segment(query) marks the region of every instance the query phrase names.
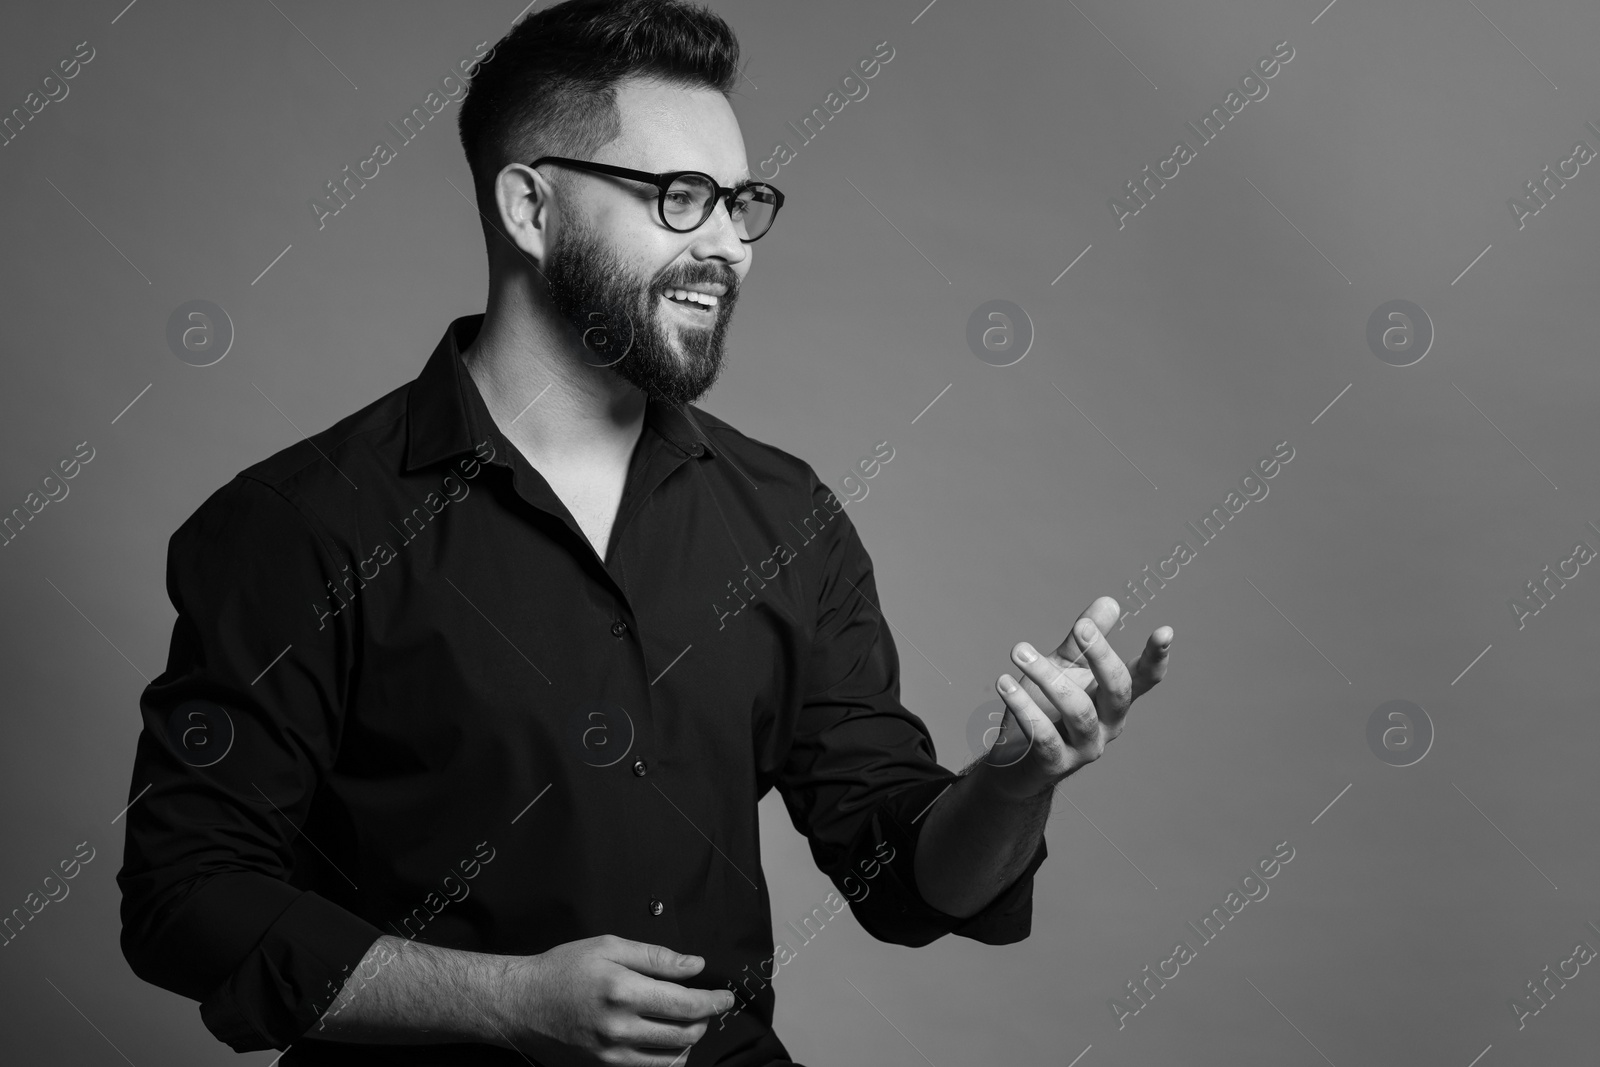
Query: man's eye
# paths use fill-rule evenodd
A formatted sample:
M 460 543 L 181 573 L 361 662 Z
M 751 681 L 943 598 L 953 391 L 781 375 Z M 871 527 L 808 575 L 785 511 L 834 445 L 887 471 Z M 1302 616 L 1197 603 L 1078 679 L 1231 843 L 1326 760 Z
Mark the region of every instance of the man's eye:
M 681 192 L 668 192 L 667 197 L 668 201 L 679 206 L 687 206 L 691 199 L 689 194 Z

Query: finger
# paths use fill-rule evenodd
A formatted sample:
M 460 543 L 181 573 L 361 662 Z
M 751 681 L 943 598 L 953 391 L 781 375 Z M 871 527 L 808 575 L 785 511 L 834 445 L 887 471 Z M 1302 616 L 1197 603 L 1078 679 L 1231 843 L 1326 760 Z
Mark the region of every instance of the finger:
M 697 974 L 703 969 L 705 961 L 701 957 L 680 953 L 661 945 L 636 941 L 613 936 L 609 945 L 602 946 L 601 955 L 638 973 L 672 981 L 679 981 Z
M 1170 648 L 1175 635 L 1171 626 L 1162 626 L 1152 632 L 1139 659 L 1130 665 L 1132 673 L 1132 699 L 1136 699 L 1162 680 L 1168 667 Z
M 1101 634 L 1107 633 L 1120 621 L 1121 613 L 1119 603 L 1111 596 L 1102 596 L 1095 599 L 1078 619 L 1089 618 Z M 1051 656 L 1061 665 L 1083 666 L 1084 647 L 1074 634 L 1068 636 Z
M 1015 717 L 1025 738 L 1023 755 L 1038 749 L 1037 756 L 1047 765 L 1057 765 L 1076 762 L 1069 752 L 1057 726 L 1012 676 L 1003 673 L 997 681 L 996 689 L 1002 700 Z
M 684 1024 L 642 1015 L 619 1024 L 611 1036 L 615 1042 L 647 1054 L 665 1054 L 669 1057 L 682 1054 L 684 1049 L 693 1045 L 703 1037 L 708 1025 L 704 1020 Z
M 668 1021 L 691 1023 L 732 1010 L 736 1002 L 734 994 L 728 989 L 711 990 L 688 987 L 636 973 L 636 980 L 625 984 L 618 995 L 624 1006 L 640 1015 Z
M 1046 657 L 1040 656 L 1030 643 L 1020 642 L 1013 649 L 1012 658 L 1021 670 L 1038 686 L 1052 706 L 1060 713 L 1062 727 L 1068 731 L 1068 741 L 1075 747 L 1098 737 L 1098 716 L 1093 701 L 1082 688 L 1072 682 L 1065 671 Z
M 1132 682 L 1127 665 L 1114 653 L 1109 643 L 1089 618 L 1082 618 L 1075 624 L 1074 635 L 1089 662 L 1100 690 L 1092 699 L 1102 720 L 1114 723 L 1121 721 L 1132 699 Z

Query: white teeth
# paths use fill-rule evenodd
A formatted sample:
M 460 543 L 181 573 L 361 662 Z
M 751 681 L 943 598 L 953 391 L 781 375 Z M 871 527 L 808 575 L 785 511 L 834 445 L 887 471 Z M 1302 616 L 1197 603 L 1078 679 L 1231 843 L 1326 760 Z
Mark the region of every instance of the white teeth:
M 714 295 L 681 289 L 674 288 L 667 291 L 666 295 L 670 298 L 685 301 L 693 302 L 709 308 L 715 308 L 718 303 L 718 298 Z

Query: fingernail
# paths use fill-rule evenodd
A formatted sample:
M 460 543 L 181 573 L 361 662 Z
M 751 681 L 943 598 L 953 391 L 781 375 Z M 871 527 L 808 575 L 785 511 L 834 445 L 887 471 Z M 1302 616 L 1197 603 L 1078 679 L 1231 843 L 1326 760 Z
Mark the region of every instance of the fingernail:
M 1009 693 L 1017 691 L 1018 686 L 1008 676 L 1001 676 L 998 683 L 1002 691 Z
M 1077 636 L 1081 642 L 1092 642 L 1099 632 L 1091 620 L 1085 619 L 1080 621 L 1077 630 Z
M 1030 646 L 1026 645 L 1020 645 L 1016 651 L 1015 657 L 1019 662 L 1024 664 L 1031 663 L 1037 658 Z

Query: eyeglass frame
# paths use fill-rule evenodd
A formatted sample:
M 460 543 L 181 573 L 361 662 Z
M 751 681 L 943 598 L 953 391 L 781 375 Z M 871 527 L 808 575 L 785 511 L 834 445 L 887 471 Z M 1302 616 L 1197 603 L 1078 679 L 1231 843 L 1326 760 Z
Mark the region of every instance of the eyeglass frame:
M 546 162 L 562 164 L 593 172 L 619 177 L 657 186 L 659 190 L 657 200 L 658 216 L 668 229 L 676 233 L 691 233 L 703 226 L 714 214 L 717 203 L 721 202 L 730 215 L 734 195 L 744 189 L 760 186 L 771 190 L 774 195 L 773 216 L 766 230 L 755 238 L 738 238 L 743 243 L 753 243 L 769 233 L 784 202 L 784 194 L 768 182 L 749 179 L 732 188 L 721 186 L 711 174 L 692 170 L 653 173 L 601 163 L 554 156 L 544 156 L 526 165 L 533 169 Z M 665 214 L 665 199 L 673 182 L 687 174 L 703 178 L 714 188 L 713 196 L 707 201 L 708 207 L 701 220 L 694 226 L 686 230 L 679 230 L 668 221 Z

